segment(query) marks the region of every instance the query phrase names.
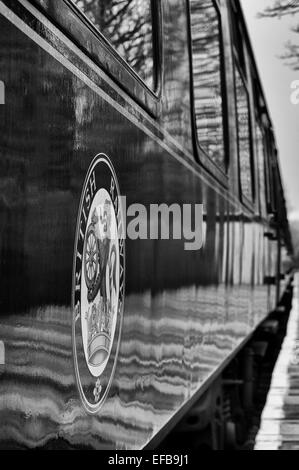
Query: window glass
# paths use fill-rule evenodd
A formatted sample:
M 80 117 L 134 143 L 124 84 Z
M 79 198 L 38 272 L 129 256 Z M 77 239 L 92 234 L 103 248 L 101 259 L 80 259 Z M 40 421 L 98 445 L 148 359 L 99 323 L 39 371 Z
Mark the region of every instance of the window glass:
M 240 73 L 237 66 L 235 69 L 236 93 L 237 114 L 238 132 L 238 142 L 241 186 L 242 193 L 248 200 L 252 201 L 253 196 L 252 187 L 251 154 L 250 141 L 250 129 L 249 106 L 249 100 L 248 93 Z
M 244 74 L 246 74 L 245 56 L 244 53 L 243 35 L 241 29 L 240 30 L 239 17 L 237 12 L 235 9 L 232 4 L 231 12 L 232 18 L 232 29 L 233 43 L 236 55 L 237 55 L 239 65 Z
M 256 136 L 257 158 L 258 166 L 259 180 L 260 202 L 261 215 L 266 216 L 266 192 L 265 169 L 265 155 L 264 140 L 262 131 L 258 123 L 256 126 Z
M 135 71 L 146 83 L 150 88 L 154 88 L 153 59 L 152 22 L 151 9 L 151 0 L 72 0 L 75 5 L 80 9 L 93 24 L 110 42 L 117 51 Z
M 217 8 L 212 0 L 190 0 L 192 46 L 193 72 L 195 111 L 198 141 L 201 147 L 218 166 L 225 168 L 225 156 L 223 122 L 222 81 L 221 39 L 220 18 Z
M 267 211 L 268 213 L 273 212 L 273 192 L 272 169 L 272 155 L 271 138 L 271 134 L 268 128 L 266 128 L 265 131 L 265 164 L 266 172 L 265 176 L 266 184 L 266 191 Z
M 278 195 L 277 190 L 278 186 L 277 181 L 277 166 L 276 155 L 275 146 L 272 133 L 271 132 L 269 138 L 270 136 L 269 160 L 269 164 L 270 172 L 269 170 L 270 188 L 270 205 L 271 209 L 269 209 L 273 212 L 277 211 Z

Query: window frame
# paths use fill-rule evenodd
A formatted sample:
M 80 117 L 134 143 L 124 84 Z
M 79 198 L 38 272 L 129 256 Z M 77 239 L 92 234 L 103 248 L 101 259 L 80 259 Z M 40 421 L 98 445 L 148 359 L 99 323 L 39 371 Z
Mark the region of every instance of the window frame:
M 187 0 L 187 7 L 188 34 L 189 52 L 190 74 L 190 90 L 192 131 L 193 141 L 193 146 L 195 153 L 195 157 L 196 161 L 212 174 L 227 190 L 229 186 L 229 132 L 228 119 L 227 96 L 227 74 L 225 56 L 225 45 L 223 23 L 223 17 L 219 0 L 211 0 L 216 10 L 219 20 L 219 26 L 220 64 L 220 68 L 222 103 L 223 136 L 224 150 L 224 169 L 216 163 L 201 146 L 198 136 L 196 115 L 195 108 L 195 86 L 193 69 L 194 70 L 192 29 L 191 6 L 190 0 Z
M 254 153 L 256 153 L 255 159 L 257 167 L 256 177 L 257 179 L 256 183 L 257 193 L 258 214 L 263 220 L 267 220 L 268 210 L 268 202 L 269 186 L 268 177 L 269 173 L 268 154 L 267 133 L 270 125 L 262 90 L 257 73 L 253 68 L 252 71 L 252 88 L 254 112 Z M 257 129 L 258 129 L 261 137 L 263 164 L 263 176 L 264 194 L 261 193 L 261 180 L 259 156 L 258 139 Z M 264 201 L 262 203 L 262 197 Z
M 234 97 L 235 101 L 236 132 L 237 140 L 237 151 L 238 173 L 239 198 L 242 204 L 253 212 L 257 196 L 255 174 L 254 150 L 253 135 L 252 108 L 252 94 L 250 78 L 250 74 L 249 55 L 247 45 L 244 39 L 245 34 L 243 26 L 238 23 L 240 22 L 234 23 L 237 21 L 235 16 L 236 10 L 234 2 L 232 0 L 230 9 L 231 27 L 231 38 L 233 62 Z M 249 123 L 248 127 L 249 133 L 249 149 L 250 153 L 249 157 L 250 167 L 251 183 L 252 201 L 243 193 L 242 186 L 241 170 L 240 151 L 239 126 L 238 121 L 238 112 L 236 80 L 236 69 L 240 76 L 247 94 L 248 100 L 248 119 Z M 236 45 L 235 40 L 236 35 L 233 31 L 237 31 L 237 37 L 241 40 L 240 44 Z M 242 60 L 238 59 L 241 54 Z
M 258 198 L 259 210 L 259 214 L 262 219 L 266 219 L 268 211 L 267 202 L 267 176 L 266 178 L 267 170 L 267 161 L 266 142 L 265 129 L 263 125 L 262 120 L 258 111 L 256 109 L 255 118 L 255 125 L 259 130 L 261 136 L 263 155 L 263 161 L 264 175 L 263 173 L 264 181 L 264 193 L 262 196 L 261 189 L 261 179 L 260 168 L 259 166 L 260 162 L 258 162 L 258 192 L 259 196 Z M 257 154 L 257 159 L 259 159 L 258 138 L 255 130 L 256 140 L 256 144 L 255 146 Z M 264 199 L 264 203 L 262 203 L 262 198 Z M 262 210 L 264 206 L 264 211 Z
M 248 86 L 247 80 L 245 79 L 241 69 L 237 62 L 236 62 L 234 58 L 234 86 L 235 98 L 236 118 L 237 150 L 239 173 L 239 182 L 240 196 L 241 202 L 251 209 L 253 209 L 256 197 L 256 194 L 254 180 L 254 167 L 253 156 L 252 133 L 252 120 L 251 115 L 250 94 L 250 90 Z M 238 106 L 237 99 L 236 76 L 236 69 L 239 74 L 246 92 L 247 97 L 248 109 L 248 121 L 249 153 L 250 170 L 251 180 L 251 187 L 252 201 L 243 193 L 241 172 L 240 147 L 239 125 L 238 118 Z
M 161 109 L 162 72 L 163 66 L 162 41 L 161 37 L 162 33 L 162 15 L 161 4 L 159 0 L 151 0 L 152 18 L 153 60 L 153 78 L 154 86 L 152 90 L 138 74 L 117 51 L 110 42 L 75 4 L 70 0 L 62 0 L 55 2 L 55 7 L 53 8 L 52 0 L 31 0 L 31 2 L 46 14 L 53 23 L 64 33 L 98 66 L 114 81 L 122 88 L 153 117 L 157 117 Z
M 267 177 L 268 184 L 267 199 L 267 208 L 268 214 L 275 214 L 277 211 L 277 196 L 275 190 L 275 188 L 277 185 L 275 173 L 276 172 L 275 151 L 276 151 L 275 146 L 274 138 L 270 128 L 268 128 L 266 133 L 267 147 L 267 162 L 268 166 Z

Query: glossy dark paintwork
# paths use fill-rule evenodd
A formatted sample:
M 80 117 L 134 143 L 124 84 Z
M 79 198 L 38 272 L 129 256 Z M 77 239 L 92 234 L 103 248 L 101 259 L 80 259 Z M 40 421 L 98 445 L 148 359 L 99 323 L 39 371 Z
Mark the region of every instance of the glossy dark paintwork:
M 232 140 L 230 158 L 231 185 L 229 190 L 219 184 L 193 157 L 193 128 L 190 95 L 188 32 L 185 1 L 179 0 L 163 0 L 163 55 L 164 65 L 161 97 L 157 109 L 161 110 L 155 121 L 137 105 L 127 100 L 124 91 L 106 80 L 79 51 L 34 10 L 30 12 L 19 1 L 0 2 L 0 79 L 6 83 L 6 104 L 0 108 L 0 263 L 1 297 L 0 338 L 6 347 L 6 363 L 0 379 L 0 447 L 24 448 L 66 446 L 118 449 L 143 448 L 223 365 L 275 304 L 275 289 L 264 285 L 264 276 L 275 270 L 276 260 L 264 235 L 265 225 L 239 203 L 235 175 L 235 147 Z M 128 203 L 195 202 L 204 204 L 204 247 L 198 252 L 186 252 L 179 241 L 126 241 L 126 295 L 122 337 L 115 375 L 107 400 L 97 416 L 86 415 L 76 387 L 71 342 L 72 320 L 71 300 L 73 256 L 77 214 L 83 181 L 91 161 L 100 152 L 107 154 L 113 163 L 123 195 L 127 196 Z M 53 58 L 57 50 L 61 55 Z

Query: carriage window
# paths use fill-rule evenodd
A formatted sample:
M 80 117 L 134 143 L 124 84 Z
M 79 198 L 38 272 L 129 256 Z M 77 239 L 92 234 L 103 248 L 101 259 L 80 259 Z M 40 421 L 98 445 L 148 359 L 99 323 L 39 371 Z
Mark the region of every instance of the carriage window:
M 154 88 L 153 59 L 152 25 L 151 6 L 151 0 L 128 0 L 124 1 L 116 0 L 71 0 L 85 15 L 91 22 L 109 41 L 116 50 L 145 82 L 150 88 Z
M 190 0 L 191 22 L 192 48 L 195 111 L 198 141 L 201 147 L 218 166 L 225 168 L 224 130 L 223 115 L 222 86 L 221 32 L 220 23 L 220 16 L 214 1 L 210 0 Z
M 268 128 L 267 133 L 267 154 L 268 164 L 267 179 L 268 193 L 267 197 L 268 213 L 275 212 L 276 208 L 276 200 L 277 196 L 276 191 L 277 188 L 276 181 L 275 154 L 275 148 L 273 140 L 273 136 L 270 130 Z
M 263 134 L 261 128 L 259 124 L 256 124 L 256 147 L 257 153 L 258 171 L 259 175 L 260 203 L 260 207 L 261 215 L 264 216 L 266 215 L 266 191 L 265 168 L 265 151 Z
M 237 66 L 235 68 L 236 96 L 237 113 L 238 135 L 238 146 L 239 154 L 240 174 L 242 195 L 246 197 L 251 202 L 253 198 L 252 183 L 252 171 L 251 167 L 252 163 L 251 158 L 250 133 L 250 128 L 249 97 L 243 78 L 242 78 Z
M 245 56 L 244 52 L 243 37 L 242 31 L 240 27 L 239 20 L 239 16 L 234 4 L 232 1 L 231 6 L 232 26 L 232 30 L 233 44 L 234 52 L 238 60 L 239 65 L 242 71 L 246 74 Z
M 272 211 L 271 206 L 272 194 L 271 196 L 272 190 L 271 179 L 270 175 L 271 171 L 270 156 L 270 148 L 269 131 L 267 128 L 265 131 L 265 167 L 266 175 L 265 173 L 266 189 L 266 196 L 267 212 L 271 212 Z

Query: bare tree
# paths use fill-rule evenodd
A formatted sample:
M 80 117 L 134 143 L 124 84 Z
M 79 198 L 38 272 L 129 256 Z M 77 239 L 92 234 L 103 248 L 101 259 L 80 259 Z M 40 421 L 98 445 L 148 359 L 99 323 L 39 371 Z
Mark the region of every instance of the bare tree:
M 272 6 L 267 7 L 264 11 L 258 14 L 258 18 L 281 18 L 287 16 L 294 16 L 299 15 L 299 0 L 275 0 Z M 299 44 L 295 44 L 290 41 L 288 41 L 285 46 L 285 53 L 280 57 L 294 70 L 299 70 Z M 299 23 L 290 30 L 293 32 L 299 34 Z

